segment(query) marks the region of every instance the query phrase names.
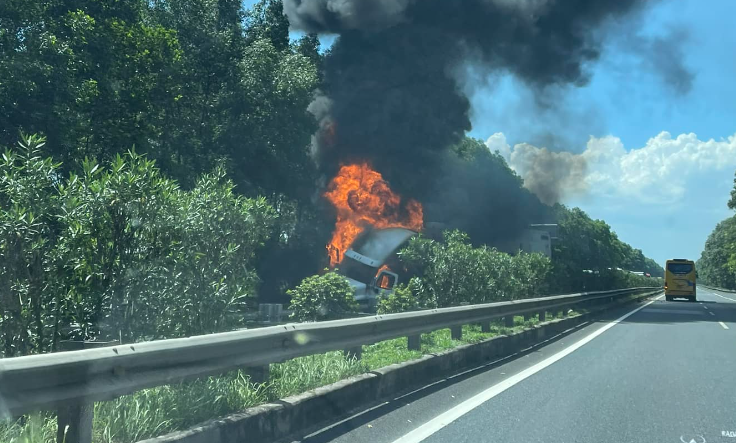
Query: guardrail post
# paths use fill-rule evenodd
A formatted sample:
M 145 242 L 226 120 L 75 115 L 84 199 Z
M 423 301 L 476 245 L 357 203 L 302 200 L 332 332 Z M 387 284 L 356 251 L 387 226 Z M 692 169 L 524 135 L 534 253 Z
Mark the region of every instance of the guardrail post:
M 417 334 L 418 335 L 412 335 L 407 337 L 408 339 L 408 350 L 412 350 L 419 351 L 421 350 L 421 335 Z
M 514 325 L 514 317 L 513 315 L 509 315 L 505 317 L 504 318 L 504 325 L 507 327 L 513 327 Z
M 268 364 L 263 366 L 259 366 L 249 367 L 244 370 L 249 375 L 251 383 L 263 384 L 269 381 L 270 375 L 270 365 Z
M 490 333 L 491 331 L 491 322 L 489 321 L 485 321 L 481 323 L 481 332 L 486 333 Z
M 360 360 L 362 356 L 362 346 L 358 346 L 356 347 L 347 349 L 343 351 L 344 356 L 348 359 L 356 359 Z
M 454 340 L 461 340 L 462 338 L 462 327 L 461 325 L 459 326 L 453 326 L 450 328 L 451 332 L 451 338 Z
M 60 407 L 57 411 L 57 443 L 92 443 L 92 432 L 94 403 L 84 403 L 82 404 L 77 404 L 65 407 Z
M 539 321 L 540 323 L 545 321 L 546 319 L 546 311 L 542 310 L 543 311 L 539 311 L 538 315 L 539 317 Z
M 524 313 L 524 321 L 526 322 L 530 320 L 534 316 L 530 313 Z
M 92 430 L 94 411 L 94 402 L 82 402 L 59 407 L 57 411 L 57 443 L 92 443 Z M 70 351 L 104 347 L 117 345 L 118 341 L 103 342 L 81 341 L 61 341 L 59 344 L 59 351 Z

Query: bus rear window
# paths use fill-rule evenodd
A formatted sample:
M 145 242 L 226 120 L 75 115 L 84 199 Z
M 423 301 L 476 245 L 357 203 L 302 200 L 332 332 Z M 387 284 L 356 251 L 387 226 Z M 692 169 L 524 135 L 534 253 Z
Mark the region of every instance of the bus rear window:
M 681 275 L 690 273 L 693 269 L 693 265 L 688 263 L 670 263 L 667 265 L 667 269 L 670 273 Z

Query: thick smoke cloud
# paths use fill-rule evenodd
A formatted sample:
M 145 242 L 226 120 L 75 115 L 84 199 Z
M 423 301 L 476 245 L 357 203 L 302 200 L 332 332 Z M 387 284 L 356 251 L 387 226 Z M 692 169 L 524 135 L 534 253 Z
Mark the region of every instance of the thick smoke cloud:
M 308 32 L 340 34 L 324 63 L 326 81 L 324 95 L 317 98 L 312 111 L 321 123 L 314 142 L 314 155 L 325 177 L 333 176 L 340 164 L 367 159 L 401 193 L 419 200 L 441 217 L 442 207 L 454 206 L 461 212 L 449 217 L 458 221 L 452 224 L 461 228 L 464 219 L 487 217 L 488 228 L 504 216 L 494 211 L 502 208 L 507 214 L 524 213 L 527 202 L 523 197 L 504 205 L 490 204 L 494 199 L 505 198 L 505 183 L 494 183 L 492 178 L 448 166 L 447 148 L 460 140 L 471 127 L 469 99 L 463 92 L 469 65 L 474 73 L 509 72 L 539 91 L 551 85 L 584 85 L 590 79 L 585 66 L 598 58 L 606 22 L 636 12 L 645 0 L 521 0 L 284 0 L 284 10 L 294 28 Z M 512 217 L 517 226 L 534 215 Z M 555 194 L 543 198 L 550 202 L 556 200 Z
M 540 148 L 527 144 L 520 144 L 515 146 L 514 151 L 511 155 L 511 164 L 515 165 L 517 171 L 524 179 L 524 186 L 536 195 L 543 203 L 551 205 L 560 201 L 564 195 L 570 195 L 583 192 L 585 188 L 584 180 L 587 170 L 587 162 L 585 157 L 568 152 L 557 152 L 551 151 L 544 147 Z
M 554 223 L 554 216 L 550 207 L 540 204 L 537 198 L 531 191 L 520 187 L 520 178 L 509 173 L 505 164 L 492 156 L 480 156 L 470 162 L 449 154 L 444 155 L 440 173 L 433 188 L 434 194 L 425 206 L 425 220 L 441 221 L 445 227 L 459 229 L 469 234 L 474 243 L 498 246 L 513 238 L 526 226 L 532 223 Z

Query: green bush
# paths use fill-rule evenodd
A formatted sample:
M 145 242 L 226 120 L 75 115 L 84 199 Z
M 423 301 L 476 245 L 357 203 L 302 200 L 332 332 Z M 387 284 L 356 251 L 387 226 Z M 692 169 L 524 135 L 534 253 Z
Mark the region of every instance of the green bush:
M 529 254 L 521 252 L 514 256 L 485 246 L 474 248 L 465 233 L 458 231 L 445 231 L 443 243 L 420 237 L 414 238 L 399 254 L 401 259 L 407 267 L 416 277 L 412 278 L 411 289 L 419 305 L 427 307 L 444 307 L 467 303 L 473 304 L 526 298 L 543 294 L 546 290 L 545 282 L 551 268 L 550 259 L 540 254 Z
M 286 292 L 291 298 L 290 308 L 293 312 L 289 317 L 299 321 L 316 321 L 340 318 L 358 311 L 359 307 L 354 298 L 354 291 L 346 278 L 335 271 L 331 271 L 324 274 L 307 277 L 296 287 Z
M 377 312 L 379 314 L 386 314 L 417 310 L 421 307 L 411 288 L 412 286 L 411 280 L 409 285 L 401 285 L 395 288 L 395 290 L 387 295 L 383 295 L 379 298 Z

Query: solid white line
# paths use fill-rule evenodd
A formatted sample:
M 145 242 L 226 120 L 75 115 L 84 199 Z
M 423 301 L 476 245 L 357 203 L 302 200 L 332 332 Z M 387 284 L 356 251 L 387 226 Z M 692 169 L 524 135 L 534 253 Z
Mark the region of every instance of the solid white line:
M 439 415 L 394 441 L 393 443 L 417 443 L 424 440 L 467 413 L 511 387 L 558 361 L 580 348 L 630 316 L 653 303 L 663 296 L 659 297 L 635 309 L 595 331 L 568 347 L 540 362 L 516 374 L 461 403 Z
M 719 323 L 724 329 L 728 330 L 729 328 L 724 322 L 720 321 Z

